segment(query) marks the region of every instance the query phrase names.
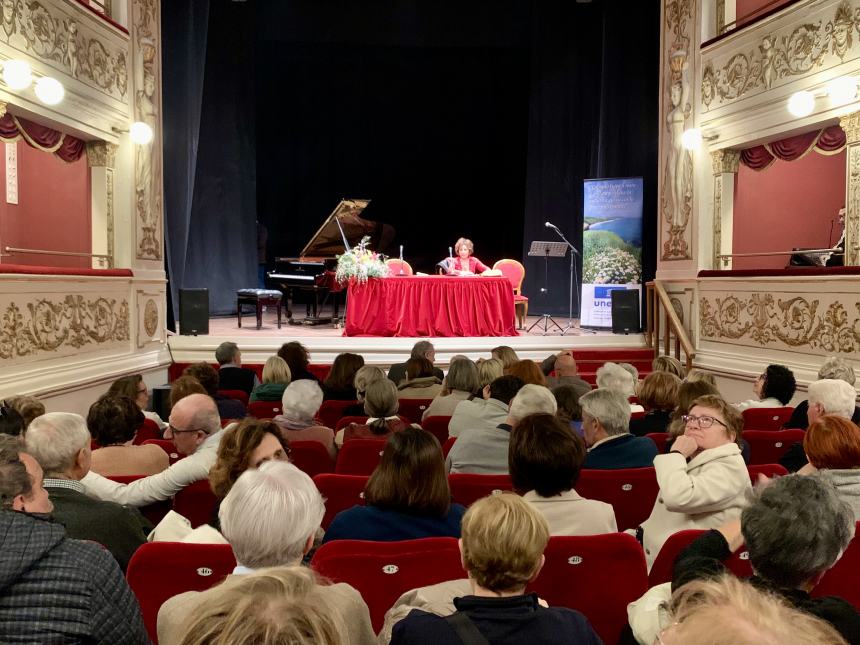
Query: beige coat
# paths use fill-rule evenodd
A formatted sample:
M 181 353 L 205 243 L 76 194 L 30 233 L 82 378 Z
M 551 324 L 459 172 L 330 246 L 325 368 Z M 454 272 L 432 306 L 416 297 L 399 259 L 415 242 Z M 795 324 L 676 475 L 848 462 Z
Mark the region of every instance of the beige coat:
M 613 507 L 609 504 L 595 500 L 584 499 L 574 489 L 550 498 L 542 497 L 534 491 L 529 491 L 522 498 L 543 514 L 549 525 L 551 536 L 579 536 L 594 535 L 617 532 L 617 525 Z
M 650 517 L 641 525 L 644 531 L 643 544 L 649 569 L 667 538 L 678 531 L 689 529 L 711 529 L 739 516 L 747 501 L 747 494 L 751 488 L 749 474 L 737 444 L 731 443 L 703 451 L 688 463 L 682 454 L 674 453 L 655 456 L 654 465 L 660 490 Z
M 442 383 L 436 376 L 416 378 L 410 381 L 403 381 L 398 387 L 398 398 L 423 399 L 432 399 L 439 395 L 442 389 Z

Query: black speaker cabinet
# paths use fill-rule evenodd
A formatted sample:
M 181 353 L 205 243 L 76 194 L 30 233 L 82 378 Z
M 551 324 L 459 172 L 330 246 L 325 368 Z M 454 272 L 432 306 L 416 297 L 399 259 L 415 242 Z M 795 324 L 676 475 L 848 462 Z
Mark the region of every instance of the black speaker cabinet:
M 612 331 L 617 334 L 640 333 L 639 289 L 613 289 L 611 295 Z
M 180 314 L 179 319 L 180 335 L 207 335 L 209 331 L 209 308 L 208 289 L 204 288 L 180 289 Z

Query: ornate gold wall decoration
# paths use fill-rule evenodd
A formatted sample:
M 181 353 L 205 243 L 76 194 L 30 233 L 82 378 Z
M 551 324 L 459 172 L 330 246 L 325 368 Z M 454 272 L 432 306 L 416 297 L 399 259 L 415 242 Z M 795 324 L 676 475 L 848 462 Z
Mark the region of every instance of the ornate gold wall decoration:
M 144 328 L 147 334 L 151 337 L 155 335 L 158 330 L 159 315 L 158 314 L 158 307 L 154 300 L 150 298 L 146 302 L 144 310 Z
M 128 301 L 102 297 L 90 299 L 83 295 L 68 295 L 62 300 L 57 301 L 47 298 L 41 298 L 25 304 L 22 310 L 14 301 L 8 305 L 0 318 L 0 359 L 12 359 L 40 353 L 54 352 L 64 347 L 80 348 L 91 344 L 95 345 L 118 341 L 129 341 L 130 335 Z
M 721 266 L 722 240 L 722 201 L 723 179 L 722 174 L 716 174 L 714 177 L 714 188 L 713 211 L 712 241 L 713 245 L 712 254 L 712 269 L 719 270 Z
M 107 253 L 109 257 L 110 267 L 115 266 L 115 250 L 114 235 L 115 231 L 114 220 L 114 171 L 112 167 L 107 167 L 105 171 L 106 193 L 106 213 L 107 225 L 106 229 L 107 241 Z
M 118 146 L 109 142 L 99 141 L 86 141 L 87 160 L 89 167 L 103 167 L 114 168 Z
M 848 145 L 848 154 L 847 158 L 848 170 L 848 178 L 845 226 L 845 256 L 844 261 L 845 265 L 860 265 L 860 252 L 857 248 L 860 243 L 860 142 L 853 142 Z

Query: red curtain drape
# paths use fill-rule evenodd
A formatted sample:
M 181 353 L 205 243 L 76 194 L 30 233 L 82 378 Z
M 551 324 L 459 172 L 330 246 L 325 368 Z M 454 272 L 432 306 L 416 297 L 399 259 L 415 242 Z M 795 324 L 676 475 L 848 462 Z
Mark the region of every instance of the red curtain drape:
M 85 151 L 85 142 L 78 138 L 39 124 L 6 113 L 0 120 L 0 140 L 7 142 L 15 141 L 22 139 L 29 145 L 38 149 L 54 154 L 64 161 L 69 162 L 78 161 Z
M 845 133 L 837 124 L 824 129 L 801 134 L 778 141 L 746 149 L 741 152 L 741 162 L 752 169 L 759 171 L 766 169 L 778 158 L 787 161 L 793 161 L 802 157 L 811 150 L 823 154 L 835 154 L 842 150 L 846 143 Z

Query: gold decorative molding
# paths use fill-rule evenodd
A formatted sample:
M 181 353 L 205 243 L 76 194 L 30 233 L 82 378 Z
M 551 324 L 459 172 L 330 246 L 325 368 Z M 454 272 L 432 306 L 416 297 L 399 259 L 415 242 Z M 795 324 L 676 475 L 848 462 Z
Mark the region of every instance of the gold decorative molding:
M 717 173 L 714 177 L 713 221 L 713 241 L 712 264 L 712 269 L 716 270 L 720 270 L 720 257 L 722 250 L 722 198 L 723 178 L 722 173 Z
M 847 144 L 858 142 L 860 142 L 860 112 L 856 111 L 839 118 L 839 127 L 845 132 Z
M 860 143 L 853 143 L 848 145 L 847 163 L 848 167 L 848 179 L 845 224 L 845 254 L 844 261 L 845 265 L 860 265 L 860 250 L 856 247 L 860 246 Z
M 144 309 L 143 323 L 146 334 L 151 337 L 155 335 L 158 329 L 159 315 L 157 306 L 154 299 L 150 298 L 146 302 Z
M 86 141 L 87 159 L 89 167 L 105 167 L 113 169 L 115 167 L 116 155 L 118 148 L 117 144 L 101 141 Z
M 115 231 L 114 220 L 114 171 L 112 167 L 106 167 L 105 172 L 106 204 L 106 224 L 107 246 L 107 252 L 110 268 L 115 267 L 115 248 L 114 235 Z
M 737 173 L 739 169 L 740 151 L 731 149 L 722 149 L 711 152 L 712 168 L 714 176 L 724 173 Z
M 716 34 L 720 35 L 724 33 L 726 29 L 725 10 L 725 0 L 716 0 L 716 13 L 715 20 Z
M 78 349 L 88 345 L 97 345 L 130 340 L 130 333 L 128 300 L 103 297 L 90 298 L 79 294 L 66 296 L 61 300 L 39 298 L 20 307 L 14 302 L 9 303 L 0 317 L 0 359 L 8 360 L 43 353 L 51 353 L 70 348 Z

